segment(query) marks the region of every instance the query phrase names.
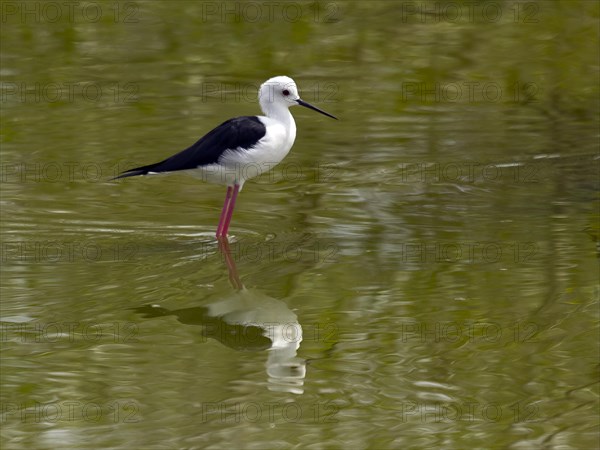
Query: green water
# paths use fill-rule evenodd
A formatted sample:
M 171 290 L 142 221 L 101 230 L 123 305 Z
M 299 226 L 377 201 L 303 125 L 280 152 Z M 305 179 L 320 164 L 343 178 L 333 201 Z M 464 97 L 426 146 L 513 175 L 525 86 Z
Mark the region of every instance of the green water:
M 598 448 L 599 76 L 599 5 L 591 1 L 491 2 L 354 2 L 248 3 L 143 1 L 145 2 L 1 2 L 1 184 L 2 226 L 1 361 L 2 449 L 89 448 L 554 448 L 569 449 Z M 158 161 L 182 149 L 230 116 L 259 113 L 255 90 L 266 78 L 282 74 L 294 77 L 304 99 L 341 118 L 338 122 L 302 108 L 292 108 L 299 132 L 291 153 L 279 167 L 244 186 L 232 223 L 228 248 L 213 237 L 226 189 L 181 175 L 108 181 L 121 170 Z

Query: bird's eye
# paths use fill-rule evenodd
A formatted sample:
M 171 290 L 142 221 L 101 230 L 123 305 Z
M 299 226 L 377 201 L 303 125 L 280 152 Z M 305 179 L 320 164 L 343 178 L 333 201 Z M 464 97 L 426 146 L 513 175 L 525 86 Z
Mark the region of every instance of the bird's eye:
M 290 94 L 289 90 L 286 89 L 282 91 L 282 93 L 284 96 L 288 96 Z

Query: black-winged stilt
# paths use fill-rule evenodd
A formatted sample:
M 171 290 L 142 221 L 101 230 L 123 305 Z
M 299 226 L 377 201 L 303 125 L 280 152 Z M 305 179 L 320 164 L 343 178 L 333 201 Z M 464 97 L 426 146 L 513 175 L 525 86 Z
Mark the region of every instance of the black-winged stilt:
M 296 125 L 288 107 L 296 105 L 303 106 L 335 119 L 336 117 L 300 99 L 296 83 L 288 76 L 277 76 L 266 81 L 259 89 L 259 103 L 265 116 L 247 116 L 237 117 L 226 121 L 201 138 L 193 145 L 161 162 L 128 170 L 119 175 L 115 179 L 133 176 L 155 174 L 179 171 L 186 171 L 207 181 L 227 185 L 227 192 L 216 233 L 216 237 L 226 237 L 238 194 L 246 180 L 253 178 L 270 169 L 282 161 L 289 152 L 296 138 Z

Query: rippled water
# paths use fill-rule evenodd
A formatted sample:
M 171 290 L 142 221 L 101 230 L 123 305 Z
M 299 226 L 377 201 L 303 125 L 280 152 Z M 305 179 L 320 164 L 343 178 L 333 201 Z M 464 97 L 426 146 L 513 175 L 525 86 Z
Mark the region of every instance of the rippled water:
M 6 2 L 2 4 L 2 324 L 2 448 L 597 448 L 598 366 L 599 155 L 598 150 L 598 4 L 572 1 L 495 4 L 454 21 L 449 2 L 350 2 L 294 3 L 301 16 L 273 8 L 273 19 L 263 9 L 254 21 L 250 4 L 231 3 L 229 16 L 220 2 L 160 2 L 89 4 L 103 15 L 98 19 L 78 7 L 52 21 L 55 2 L 40 3 Z M 246 184 L 237 204 L 228 245 L 213 238 L 225 189 L 181 175 L 109 181 L 120 170 L 160 160 L 185 147 L 231 115 L 256 114 L 255 88 L 269 76 L 286 73 L 297 81 L 303 98 L 341 118 L 336 122 L 307 110 L 293 109 L 299 134 L 289 157 L 272 172 Z

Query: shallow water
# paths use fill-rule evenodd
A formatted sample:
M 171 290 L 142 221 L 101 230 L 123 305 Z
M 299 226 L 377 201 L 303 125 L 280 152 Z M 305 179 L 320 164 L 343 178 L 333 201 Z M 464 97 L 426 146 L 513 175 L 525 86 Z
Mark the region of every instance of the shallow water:
M 54 19 L 52 2 L 5 2 L 2 6 L 2 373 L 2 448 L 433 448 L 592 448 L 597 446 L 598 376 L 598 14 L 596 2 L 490 3 L 454 19 L 456 3 L 400 2 L 289 3 L 297 9 L 249 10 L 258 4 L 181 2 L 153 2 L 79 5 Z M 258 113 L 255 90 L 267 77 L 284 73 L 295 78 L 304 99 L 341 118 L 338 122 L 301 108 L 292 109 L 299 131 L 293 150 L 280 166 L 243 186 L 226 246 L 213 238 L 225 189 L 181 175 L 109 181 L 120 170 L 160 160 L 180 150 L 230 116 Z

